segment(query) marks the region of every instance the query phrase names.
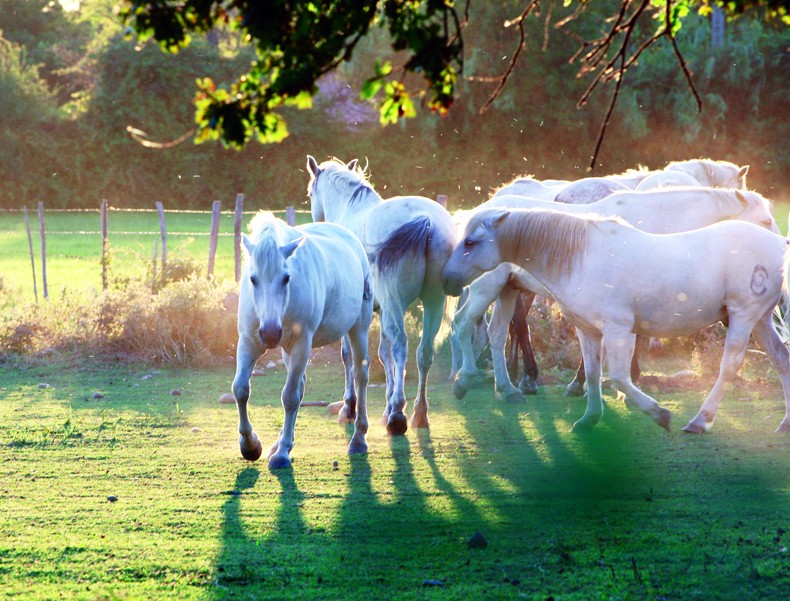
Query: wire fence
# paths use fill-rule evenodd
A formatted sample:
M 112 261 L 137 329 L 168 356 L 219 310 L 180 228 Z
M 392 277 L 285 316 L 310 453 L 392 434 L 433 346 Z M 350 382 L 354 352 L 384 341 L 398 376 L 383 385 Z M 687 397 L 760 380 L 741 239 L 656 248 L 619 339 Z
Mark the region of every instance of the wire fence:
M 108 287 L 110 267 L 116 275 L 122 272 L 131 276 L 164 270 L 168 262 L 168 246 L 175 249 L 181 258 L 205 261 L 207 277 L 212 277 L 218 267 L 224 276 L 239 279 L 241 258 L 240 243 L 241 232 L 257 211 L 244 211 L 244 195 L 238 194 L 232 210 L 221 211 L 221 202 L 215 200 L 210 211 L 188 210 L 168 210 L 158 201 L 153 209 L 129 209 L 110 207 L 105 200 L 97 209 L 66 209 L 46 210 L 41 201 L 31 210 L 26 207 L 0 210 L 0 277 L 6 282 L 31 291 L 37 303 L 40 291 L 47 300 L 51 282 L 55 280 L 57 287 Z M 309 211 L 288 207 L 282 211 L 272 211 L 291 225 L 310 221 Z

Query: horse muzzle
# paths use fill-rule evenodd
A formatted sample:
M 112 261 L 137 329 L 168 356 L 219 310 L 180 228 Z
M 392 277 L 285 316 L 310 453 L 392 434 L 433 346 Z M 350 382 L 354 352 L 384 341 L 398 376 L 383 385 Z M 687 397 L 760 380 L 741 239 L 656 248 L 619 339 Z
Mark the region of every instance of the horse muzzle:
M 442 279 L 442 283 L 443 289 L 446 294 L 450 296 L 459 296 L 463 288 L 463 284 L 458 277 L 455 277 L 452 273 L 447 275 L 443 275 Z
M 268 349 L 273 348 L 278 346 L 281 340 L 283 331 L 280 322 L 268 321 L 259 328 L 259 336 L 264 346 Z

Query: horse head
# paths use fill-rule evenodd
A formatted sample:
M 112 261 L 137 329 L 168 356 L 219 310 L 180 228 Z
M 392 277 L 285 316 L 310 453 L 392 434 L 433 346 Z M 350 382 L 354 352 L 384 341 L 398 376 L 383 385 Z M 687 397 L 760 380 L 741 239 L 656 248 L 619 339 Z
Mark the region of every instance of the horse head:
M 372 193 L 372 198 L 381 200 L 368 182 L 365 169 L 358 166 L 358 158 L 345 163 L 337 159 L 330 159 L 319 164 L 312 156 L 307 155 L 307 168 L 310 178 L 306 189 L 311 200 L 311 212 L 313 221 L 332 221 L 337 222 L 338 213 L 351 204 L 363 198 L 368 198 Z
M 454 249 L 452 254 L 445 265 L 442 272 L 442 283 L 445 293 L 454 296 L 460 294 L 462 288 L 483 273 L 494 268 L 501 262 L 496 234 L 496 230 L 509 214 L 509 210 L 489 209 L 472 216 L 466 226 L 464 236 Z
M 304 235 L 281 246 L 278 242 L 273 230 L 269 236 L 264 231 L 257 241 L 250 240 L 246 235 L 242 236 L 243 243 L 250 256 L 250 260 L 247 275 L 252 292 L 252 301 L 259 326 L 258 334 L 263 345 L 268 349 L 279 345 L 283 334 L 283 317 L 289 298 L 289 285 L 291 278 L 289 270 L 288 259 L 305 239 Z

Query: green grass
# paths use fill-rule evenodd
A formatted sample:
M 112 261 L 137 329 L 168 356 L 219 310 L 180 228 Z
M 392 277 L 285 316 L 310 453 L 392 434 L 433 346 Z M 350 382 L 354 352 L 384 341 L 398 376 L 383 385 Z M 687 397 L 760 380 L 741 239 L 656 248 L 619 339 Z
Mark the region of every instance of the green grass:
M 431 384 L 430 432 L 409 432 L 405 438 L 388 438 L 377 421 L 384 405 L 382 387 L 370 388 L 369 454 L 350 458 L 344 453 L 351 430 L 334 422 L 321 408 L 306 407 L 299 413 L 292 469 L 274 473 L 264 463 L 246 463 L 238 453 L 235 406 L 218 404 L 217 397 L 229 389 L 233 366 L 197 372 L 102 366 L 70 371 L 57 366 L 0 366 L 0 597 L 11 599 L 629 599 L 781 599 L 789 588 L 790 440 L 773 432 L 784 414 L 778 378 L 750 353 L 748 379 L 738 383 L 724 401 L 715 428 L 705 436 L 686 436 L 677 429 L 697 411 L 708 385 L 659 398 L 676 416 L 671 435 L 610 397 L 603 421 L 589 435 L 571 435 L 570 428 L 583 411 L 583 400 L 562 398 L 564 374 L 548 373 L 540 395 L 517 407 L 494 398 L 488 386 L 471 391 L 463 401 L 455 401 L 444 375 L 435 369 Z M 284 376 L 281 368 L 254 380 L 251 416 L 265 447 L 273 441 L 283 421 L 278 399 Z M 307 400 L 335 400 L 341 394 L 340 364 L 318 361 L 308 369 Z M 486 549 L 469 549 L 466 542 L 478 530 L 489 540 Z M 664 364 L 669 372 L 687 365 Z
M 90 288 L 100 290 L 102 284 L 100 219 L 98 210 L 85 212 L 45 211 L 48 288 L 51 296 L 64 287 L 81 289 Z M 111 257 L 111 273 L 119 277 L 144 277 L 151 267 L 156 243 L 160 239 L 158 213 L 154 211 L 112 211 L 108 212 L 108 226 Z M 32 299 L 33 288 L 29 246 L 23 213 L 0 211 L 0 273 L 9 285 L 24 289 Z M 211 220 L 211 212 L 165 212 L 168 259 L 181 258 L 193 259 L 207 269 Z M 233 213 L 223 213 L 221 217 L 214 272 L 217 276 L 234 279 Z M 29 216 L 36 267 L 39 298 L 43 295 L 41 275 L 41 247 L 37 212 L 31 211 Z M 310 220 L 309 212 L 299 210 L 296 221 L 302 223 Z M 254 212 L 244 213 L 243 226 L 244 233 Z M 282 212 L 274 212 L 283 219 L 286 215 Z M 157 256 L 162 257 L 160 245 Z

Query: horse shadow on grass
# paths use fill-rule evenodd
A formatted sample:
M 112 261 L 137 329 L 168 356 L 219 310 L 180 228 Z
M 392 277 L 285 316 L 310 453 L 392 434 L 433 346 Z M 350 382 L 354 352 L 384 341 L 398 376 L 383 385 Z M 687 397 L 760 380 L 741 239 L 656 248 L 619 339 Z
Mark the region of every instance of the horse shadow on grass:
M 467 431 L 478 451 L 478 462 L 466 464 L 464 476 L 475 491 L 498 490 L 487 498 L 498 526 L 491 539 L 501 541 L 511 559 L 501 564 L 516 580 L 543 583 L 542 592 L 556 594 L 581 585 L 572 573 L 585 574 L 593 591 L 620 590 L 633 597 L 702 598 L 726 594 L 733 599 L 743 598 L 755 590 L 780 590 L 782 579 L 774 569 L 776 546 L 784 530 L 780 514 L 782 485 L 773 480 L 779 475 L 756 464 L 746 465 L 749 453 L 722 439 L 664 432 L 640 411 L 624 411 L 617 406 L 621 401 L 608 395 L 604 418 L 591 432 L 571 434 L 571 423 L 584 412 L 584 399 L 564 399 L 558 386 L 520 406 L 508 405 L 481 391 L 470 391 L 472 405 L 458 405 Z M 714 593 L 706 588 L 706 573 L 718 570 L 717 582 L 727 582 Z
M 279 496 L 280 500 L 278 512 L 272 521 L 272 531 L 260 526 L 262 516 L 264 523 L 270 523 L 259 511 L 260 500 L 255 497 L 268 491 L 255 491 L 259 485 L 260 473 L 256 467 L 246 467 L 238 473 L 233 489 L 223 492 L 229 496 L 222 508 L 221 549 L 217 558 L 212 587 L 215 598 L 224 599 L 249 589 L 258 599 L 260 590 L 283 591 L 291 582 L 290 565 L 281 559 L 288 556 L 283 550 L 292 538 L 301 534 L 306 528 L 299 509 L 304 497 L 295 482 L 292 469 L 282 470 L 273 473 L 280 486 Z

